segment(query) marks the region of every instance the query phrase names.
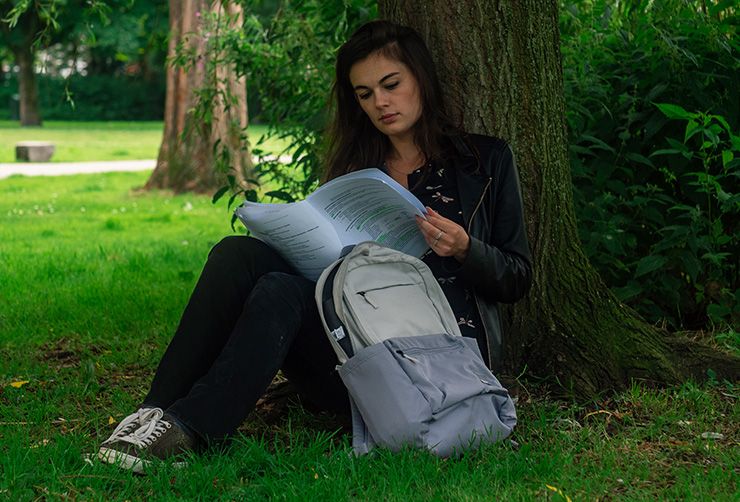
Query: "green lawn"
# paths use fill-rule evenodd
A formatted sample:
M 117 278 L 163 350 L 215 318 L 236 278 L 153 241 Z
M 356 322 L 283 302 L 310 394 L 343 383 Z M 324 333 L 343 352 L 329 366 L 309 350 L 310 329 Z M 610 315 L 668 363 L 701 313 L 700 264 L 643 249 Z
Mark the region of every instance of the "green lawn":
M 163 122 L 81 122 L 47 121 L 40 127 L 20 127 L 17 122 L 0 121 L 0 163 L 15 162 L 15 144 L 21 141 L 49 141 L 55 144 L 56 149 L 51 161 L 58 162 L 124 160 L 153 159 L 157 157 L 162 138 Z M 248 129 L 250 140 L 254 145 L 267 130 L 266 126 L 250 125 Z M 268 151 L 279 151 L 287 145 L 285 140 L 269 139 L 262 148 Z
M 686 385 L 661 391 L 636 386 L 622 394 L 579 406 L 549 399 L 536 384 L 524 382 L 519 394 L 519 423 L 514 436 L 520 448 L 500 443 L 459 459 L 441 460 L 417 451 L 352 458 L 343 420 L 309 412 L 297 405 L 262 408 L 248 419 L 241 436 L 226 448 L 193 458 L 190 466 L 179 470 L 162 463 L 142 477 L 84 459 L 126 414 L 139 403 L 202 266 L 209 247 L 230 232 L 230 214 L 222 203 L 213 207 L 209 197 L 140 191 L 149 173 L 110 173 L 94 175 L 41 178 L 13 177 L 0 181 L 0 470 L 0 500 L 174 500 L 264 500 L 270 498 L 297 500 L 708 500 L 737 500 L 740 420 L 739 389 L 732 384 Z M 710 440 L 703 433 L 722 434 Z

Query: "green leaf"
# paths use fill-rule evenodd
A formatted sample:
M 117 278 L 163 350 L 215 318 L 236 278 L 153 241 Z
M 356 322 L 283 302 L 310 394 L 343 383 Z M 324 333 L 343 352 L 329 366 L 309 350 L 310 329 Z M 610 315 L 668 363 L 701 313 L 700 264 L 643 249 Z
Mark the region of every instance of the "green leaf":
M 723 116 L 719 115 L 712 115 L 711 117 L 716 120 L 723 126 L 725 130 L 728 134 L 732 134 L 732 130 L 729 124 Z
M 648 93 L 645 99 L 651 101 L 657 97 L 664 92 L 668 88 L 667 84 L 663 83 L 659 83 L 652 88 Z
M 256 190 L 252 189 L 244 191 L 245 199 L 251 202 L 258 202 L 258 196 Z
M 721 266 L 723 261 L 730 256 L 731 253 L 721 252 L 719 253 L 706 253 L 700 257 L 708 261 L 717 266 Z
M 615 152 L 614 148 L 613 148 L 600 139 L 590 135 L 582 135 L 582 139 L 586 140 L 592 143 L 592 148 L 599 148 L 606 151 Z
M 292 202 L 296 199 L 289 193 L 285 191 L 281 190 L 276 190 L 274 191 L 270 191 L 265 194 L 266 197 L 271 197 L 288 202 Z
M 722 163 L 724 168 L 728 170 L 728 165 L 734 158 L 734 152 L 730 150 L 723 150 L 722 153 Z
M 669 118 L 674 119 L 682 119 L 689 120 L 693 118 L 695 114 L 690 113 L 682 107 L 678 105 L 666 103 L 653 103 L 658 107 L 661 112 Z
M 708 137 L 711 141 L 711 145 L 718 145 L 720 141 L 720 139 L 717 133 L 711 128 L 706 128 L 708 129 L 704 129 L 704 133 L 705 137 Z
M 637 278 L 654 271 L 659 269 L 663 267 L 668 260 L 664 257 L 659 255 L 648 255 L 650 256 L 643 257 L 638 263 L 634 278 Z
M 698 123 L 693 120 L 688 120 L 685 132 L 684 143 L 688 141 L 694 135 L 701 130 Z
M 569 145 L 569 150 L 572 152 L 581 154 L 585 155 L 589 155 L 595 157 L 598 155 L 594 152 L 593 152 L 588 148 L 577 145 L 571 144 L 573 145 Z
M 236 192 L 232 194 L 228 201 L 227 208 L 231 209 L 232 205 L 238 196 L 244 192 L 242 191 L 238 192 Z
M 731 134 L 731 139 L 732 149 L 735 151 L 740 151 L 740 136 L 732 135 Z
M 685 270 L 689 276 L 692 282 L 696 282 L 699 275 L 702 270 L 702 265 L 699 259 L 692 253 L 687 250 L 681 254 L 681 261 L 683 265 Z
M 645 157 L 641 155 L 636 153 L 631 152 L 626 154 L 626 157 L 631 160 L 638 163 L 651 167 L 655 167 L 652 161 Z
M 649 155 L 650 157 L 662 155 L 670 155 L 683 153 L 679 150 L 675 149 L 661 149 L 653 152 Z
M 214 204 L 229 190 L 229 186 L 224 186 L 220 188 L 219 188 L 213 196 L 212 199 L 212 203 Z
M 639 284 L 634 281 L 630 281 L 626 286 L 618 288 L 614 288 L 613 292 L 617 297 L 621 301 L 627 301 L 639 295 L 643 292 L 643 288 Z

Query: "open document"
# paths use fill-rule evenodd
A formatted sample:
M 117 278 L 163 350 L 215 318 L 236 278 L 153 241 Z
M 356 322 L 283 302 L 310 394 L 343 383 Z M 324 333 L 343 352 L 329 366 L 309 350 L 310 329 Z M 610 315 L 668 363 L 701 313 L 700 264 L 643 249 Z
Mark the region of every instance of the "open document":
M 235 210 L 236 214 L 253 235 L 278 251 L 299 273 L 312 280 L 316 280 L 325 268 L 340 257 L 344 248 L 361 242 L 370 240 L 413 256 L 420 257 L 429 248 L 415 221 L 414 215 L 424 216 L 425 208 L 413 194 L 379 169 L 371 168 L 350 173 L 337 178 L 321 186 L 303 201 L 283 204 L 268 204 L 245 202 Z

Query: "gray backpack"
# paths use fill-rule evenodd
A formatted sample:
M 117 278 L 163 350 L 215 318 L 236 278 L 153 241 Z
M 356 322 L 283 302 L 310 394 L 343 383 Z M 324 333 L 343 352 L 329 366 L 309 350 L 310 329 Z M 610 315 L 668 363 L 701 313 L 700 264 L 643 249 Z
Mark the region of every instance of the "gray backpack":
M 461 336 L 452 311 L 438 283 L 427 266 L 419 259 L 371 242 L 357 244 L 344 258 L 333 263 L 321 274 L 316 286 L 316 299 L 323 324 L 339 360 L 338 372 L 349 392 L 352 415 L 354 452 L 362 455 L 378 445 L 396 451 L 406 446 L 423 448 L 441 456 L 458 454 L 483 442 L 495 442 L 508 436 L 517 422 L 514 404 L 506 391 L 483 362 L 476 340 Z

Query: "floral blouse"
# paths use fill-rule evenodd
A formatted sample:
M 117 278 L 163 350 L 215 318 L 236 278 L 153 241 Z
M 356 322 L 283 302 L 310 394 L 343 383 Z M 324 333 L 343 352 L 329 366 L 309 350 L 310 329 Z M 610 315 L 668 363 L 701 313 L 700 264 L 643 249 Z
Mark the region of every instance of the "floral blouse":
M 476 339 L 485 359 L 486 346 L 485 335 L 472 292 L 462 282 L 462 278 L 457 275 L 461 264 L 453 257 L 440 257 L 430 249 L 422 258 L 439 282 L 457 320 L 462 335 Z M 430 163 L 408 175 L 408 185 L 412 193 L 426 206 L 430 207 L 446 218 L 464 227 L 465 225 L 458 195 L 457 181 L 454 170 L 445 167 L 440 163 Z M 428 169 L 428 173 L 423 172 Z

